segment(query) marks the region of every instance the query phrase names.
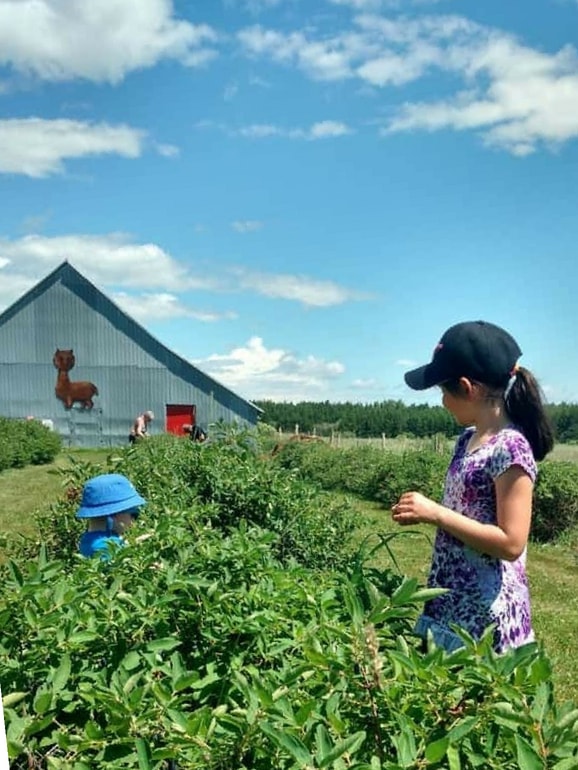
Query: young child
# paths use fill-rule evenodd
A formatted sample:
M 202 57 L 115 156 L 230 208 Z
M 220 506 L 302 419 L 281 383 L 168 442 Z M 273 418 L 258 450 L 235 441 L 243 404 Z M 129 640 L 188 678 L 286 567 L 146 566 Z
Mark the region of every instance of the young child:
M 392 508 L 394 521 L 402 525 L 432 523 L 437 529 L 428 586 L 448 588 L 448 593 L 426 603 L 415 632 L 425 638 L 430 630 L 437 644 L 450 651 L 464 644 L 451 627 L 454 623 L 478 639 L 490 624 L 494 624 L 494 649 L 499 652 L 533 641 L 528 583 L 525 568 L 527 543 L 530 529 L 533 487 L 537 472 L 536 460 L 542 460 L 553 447 L 553 431 L 544 409 L 539 386 L 530 371 L 517 365 L 521 350 L 510 333 L 490 323 L 478 321 L 457 324 L 446 331 L 435 349 L 431 363 L 405 374 L 406 383 L 417 391 L 440 385 L 443 404 L 466 429 L 458 439 L 446 478 L 443 500 L 441 505 L 415 491 L 405 492 Z
M 103 474 L 94 477 L 86 482 L 83 491 L 81 506 L 76 514 L 77 519 L 87 519 L 87 530 L 82 536 L 79 543 L 79 551 L 83 556 L 90 557 L 97 555 L 106 561 L 110 556 L 109 544 L 124 545 L 123 533 L 132 525 L 139 514 L 139 507 L 146 504 L 127 477 L 120 474 Z

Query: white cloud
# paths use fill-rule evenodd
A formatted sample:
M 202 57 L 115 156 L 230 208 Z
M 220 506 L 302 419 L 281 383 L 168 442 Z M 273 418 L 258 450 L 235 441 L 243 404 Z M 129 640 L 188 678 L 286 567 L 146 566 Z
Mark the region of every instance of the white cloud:
M 282 129 L 270 124 L 252 124 L 238 130 L 238 134 L 244 137 L 257 139 L 275 136 L 282 135 Z
M 478 131 L 486 145 L 502 148 L 516 155 L 527 155 L 543 144 L 551 148 L 578 137 L 578 52 L 570 44 L 553 53 L 533 49 L 506 32 L 479 24 L 457 15 L 431 15 L 386 17 L 368 13 L 382 4 L 361 0 L 337 0 L 338 4 L 346 5 L 363 12 L 355 18 L 356 31 L 340 32 L 327 37 L 314 29 L 281 32 L 256 25 L 240 31 L 239 40 L 247 55 L 299 69 L 311 78 L 325 80 L 359 79 L 366 85 L 380 89 L 414 82 L 435 73 L 461 81 L 452 95 L 443 99 L 406 103 L 397 109 L 388 103 L 389 118 L 383 120 L 382 134 L 416 130 L 436 131 L 444 129 Z M 274 125 L 258 124 L 241 130 L 241 135 L 254 137 L 283 136 L 294 138 L 314 138 L 312 130 L 284 129 Z
M 485 144 L 502 148 L 516 155 L 522 156 L 534 152 L 541 143 L 554 146 L 578 137 L 578 58 L 574 48 L 567 46 L 555 54 L 545 54 L 526 47 L 504 35 L 489 40 L 475 50 L 455 52 L 456 60 L 463 72 L 477 80 L 477 86 L 443 101 L 406 104 L 385 128 L 384 133 L 423 129 L 432 131 L 450 128 L 456 130 L 480 130 Z
M 313 124 L 308 128 L 285 128 L 277 125 L 269 124 L 254 124 L 243 127 L 231 133 L 250 139 L 263 139 L 273 137 L 277 137 L 298 140 L 312 141 L 345 136 L 354 132 L 346 123 L 330 120 L 324 120 Z
M 336 361 L 327 361 L 311 356 L 300 358 L 293 353 L 279 348 L 267 349 L 261 337 L 253 337 L 243 346 L 235 348 L 225 355 L 214 354 L 204 359 L 194 361 L 202 370 L 249 398 L 281 400 L 302 400 L 308 398 L 324 397 L 328 389 L 345 371 L 343 364 Z
M 309 131 L 309 138 L 313 140 L 334 137 L 349 135 L 352 131 L 345 123 L 331 120 L 325 120 L 312 125 Z
M 265 79 L 261 77 L 256 75 L 252 75 L 249 79 L 249 85 L 261 88 L 267 89 L 271 87 L 271 83 Z
M 254 220 L 238 220 L 231 223 L 231 227 L 237 232 L 243 234 L 254 232 L 260 230 L 264 227 L 264 223 L 262 221 Z
M 38 281 L 39 273 L 42 277 L 66 259 L 97 286 L 149 291 L 152 298 L 145 300 L 154 304 L 156 311 L 171 315 L 177 306 L 170 296 L 193 290 L 232 293 L 240 290 L 257 293 L 271 298 L 292 300 L 311 307 L 325 307 L 367 297 L 329 281 L 321 281 L 303 276 L 252 273 L 242 268 L 225 269 L 218 275 L 198 274 L 176 260 L 159 246 L 153 243 L 138 243 L 125 234 L 112 234 L 103 235 L 69 235 L 50 237 L 34 234 L 14 240 L 0 238 L 1 298 L 7 303 L 17 299 L 19 295 Z M 205 317 L 200 320 L 214 320 L 214 314 L 194 310 Z M 122 300 L 127 305 L 133 300 L 131 291 Z M 229 313 L 218 317 L 232 317 Z
M 3 278 L 8 273 L 13 281 L 27 281 L 31 276 L 36 283 L 39 274 L 47 273 L 66 259 L 89 279 L 100 285 L 159 289 L 178 292 L 196 288 L 203 289 L 213 288 L 213 281 L 204 277 L 195 276 L 156 244 L 136 243 L 121 233 L 101 236 L 87 235 L 72 235 L 53 237 L 29 235 L 17 240 L 0 239 L 0 259 L 8 260 L 10 264 L 3 269 Z
M 447 68 L 445 45 L 449 40 L 456 44 L 464 41 L 471 42 L 471 37 L 484 33 L 481 26 L 455 15 L 422 16 L 413 18 L 401 17 L 392 18 L 364 13 L 355 18 L 356 30 L 325 36 L 310 30 L 304 31 L 281 32 L 256 25 L 240 31 L 238 38 L 246 54 L 254 58 L 268 58 L 277 63 L 296 67 L 312 78 L 322 80 L 341 80 L 359 78 L 368 84 L 380 86 L 410 82 L 426 73 L 433 66 Z
M 0 257 L 0 312 L 10 305 L 37 283 L 37 279 L 29 275 L 27 276 L 20 273 L 11 273 L 9 269 L 5 269 L 9 264 L 9 260 Z
M 340 80 L 353 75 L 351 68 L 351 53 L 341 37 L 319 41 L 309 40 L 303 32 L 282 33 L 272 30 L 267 30 L 258 24 L 240 31 L 238 38 L 245 52 L 253 57 L 267 56 L 279 63 L 294 64 L 315 78 L 322 80 Z
M 368 390 L 372 391 L 380 387 L 379 383 L 376 379 L 372 378 L 364 379 L 354 379 L 351 384 L 352 388 L 356 390 Z
M 410 359 L 400 359 L 395 361 L 395 365 L 397 366 L 408 367 L 414 367 L 418 365 L 414 360 Z
M 100 286 L 159 287 L 172 286 L 177 292 L 193 288 L 209 288 L 192 276 L 159 248 L 151 245 L 131 244 L 116 236 L 103 237 L 71 236 L 50 239 L 37 236 L 29 236 L 17 241 L 0 240 L 0 311 L 8 306 L 37 283 L 39 272 L 47 273 L 61 263 L 65 257 L 88 278 Z M 170 291 L 133 293 L 122 291 L 105 292 L 126 312 L 138 321 L 168 320 L 176 318 L 190 318 L 203 322 L 235 319 L 237 315 L 231 312 L 216 312 L 192 307 Z
M 81 78 L 95 81 L 116 83 L 132 71 L 152 66 L 163 59 L 175 59 L 187 66 L 201 66 L 216 54 L 212 46 L 217 40 L 217 33 L 206 24 L 195 25 L 175 18 L 172 0 L 99 0 L 93 3 L 82 0 L 0 0 L 0 64 L 8 65 L 18 72 L 53 81 Z
M 171 158 L 178 157 L 180 154 L 180 150 L 177 146 L 169 144 L 157 144 L 156 148 L 159 154 L 164 157 Z
M 233 319 L 237 317 L 235 313 L 218 313 L 196 309 L 180 301 L 178 297 L 169 293 L 144 293 L 139 295 L 129 294 L 124 292 L 111 293 L 111 298 L 126 312 L 135 319 L 141 322 L 146 322 L 154 320 L 168 320 L 178 318 L 191 318 L 203 322 L 213 322 L 225 319 Z
M 366 299 L 366 296 L 330 281 L 323 281 L 300 275 L 258 273 L 240 269 L 236 271 L 240 288 L 253 291 L 271 298 L 276 298 L 297 301 L 309 307 L 327 307 L 342 304 L 351 300 Z
M 332 4 L 350 7 L 356 10 L 378 10 L 385 4 L 384 0 L 329 0 Z
M 105 123 L 93 124 L 64 119 L 56 120 L 46 120 L 38 118 L 0 120 L 0 173 L 22 174 L 32 177 L 43 177 L 64 171 L 63 161 L 67 159 L 106 154 L 115 154 L 130 158 L 138 157 L 142 153 L 143 141 L 143 133 L 136 129 L 122 125 L 113 126 Z

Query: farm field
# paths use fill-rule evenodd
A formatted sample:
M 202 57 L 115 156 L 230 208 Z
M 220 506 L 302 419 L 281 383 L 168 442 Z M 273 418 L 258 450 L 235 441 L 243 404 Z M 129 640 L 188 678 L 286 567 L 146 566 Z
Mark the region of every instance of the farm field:
M 555 684 L 559 701 L 578 698 L 578 660 L 575 655 L 575 641 L 578 636 L 578 551 L 570 545 L 540 545 L 530 544 L 528 566 L 532 588 L 534 623 L 539 640 L 543 643 L 553 663 Z M 70 456 L 78 461 L 105 462 L 111 450 L 64 451 L 53 464 L 6 471 L 0 474 L 0 532 L 19 532 L 26 535 L 35 533 L 31 512 L 57 497 L 61 488 L 61 478 L 57 470 L 68 465 Z M 391 522 L 389 512 L 376 503 L 355 500 L 351 503 L 361 512 L 364 523 L 359 532 L 360 540 L 367 537 L 371 543 L 377 543 L 377 533 L 387 534 L 395 531 L 399 535 L 389 544 L 401 572 L 425 582 L 430 559 L 432 530 L 422 527 L 422 534 L 409 535 Z M 376 556 L 381 566 L 394 567 L 391 557 L 384 549 Z M 571 452 L 557 452 L 557 459 L 574 459 Z M 560 447 L 561 450 L 578 450 L 578 447 Z
M 402 451 L 410 449 L 424 449 L 435 450 L 446 449 L 450 451 L 455 443 L 454 439 L 447 439 L 443 437 L 415 438 L 407 437 L 385 438 L 358 438 L 336 434 L 331 437 L 320 437 L 332 446 L 345 449 L 357 447 L 371 446 L 384 449 L 384 451 Z M 548 460 L 565 461 L 578 463 L 578 444 L 557 444 L 548 456 Z M 295 434 L 286 433 L 278 433 L 278 441 L 285 441 Z

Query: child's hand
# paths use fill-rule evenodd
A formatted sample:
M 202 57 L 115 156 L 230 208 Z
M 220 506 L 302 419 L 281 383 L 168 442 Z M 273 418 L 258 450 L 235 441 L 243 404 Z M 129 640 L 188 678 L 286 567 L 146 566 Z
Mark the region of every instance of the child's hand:
M 401 525 L 409 525 L 421 523 L 426 523 L 435 524 L 437 515 L 440 506 L 432 500 L 417 492 L 407 492 L 402 495 L 397 503 L 392 506 L 392 517 L 395 522 Z

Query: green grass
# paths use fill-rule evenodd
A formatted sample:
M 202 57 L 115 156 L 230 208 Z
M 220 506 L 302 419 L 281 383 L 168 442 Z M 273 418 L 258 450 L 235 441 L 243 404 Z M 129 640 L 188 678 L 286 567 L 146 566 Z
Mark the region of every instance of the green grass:
M 539 641 L 543 643 L 552 661 L 558 700 L 578 700 L 578 658 L 575 649 L 578 638 L 578 550 L 570 545 L 542 546 L 529 544 L 528 570 L 531 583 L 534 624 Z M 66 450 L 52 464 L 5 471 L 0 474 L 0 532 L 18 532 L 29 535 L 34 533 L 33 511 L 56 499 L 62 488 L 62 479 L 55 470 L 69 465 L 69 457 L 86 462 L 104 463 L 111 450 Z M 422 534 L 410 535 L 392 522 L 389 511 L 375 503 L 355 501 L 365 523 L 359 532 L 360 538 L 369 536 L 371 542 L 377 542 L 376 533 L 398 533 L 390 545 L 401 572 L 425 582 L 429 567 L 434 530 L 425 526 L 413 528 Z M 391 557 L 383 549 L 376 557 L 381 566 L 393 567 Z
M 62 488 L 62 479 L 56 470 L 70 465 L 70 457 L 85 462 L 104 462 L 110 453 L 110 449 L 104 450 L 67 450 L 60 454 L 53 463 L 37 466 L 30 466 L 20 469 L 9 469 L 0 473 L 0 533 L 11 532 L 27 535 L 34 534 L 33 512 L 49 502 L 56 500 Z

